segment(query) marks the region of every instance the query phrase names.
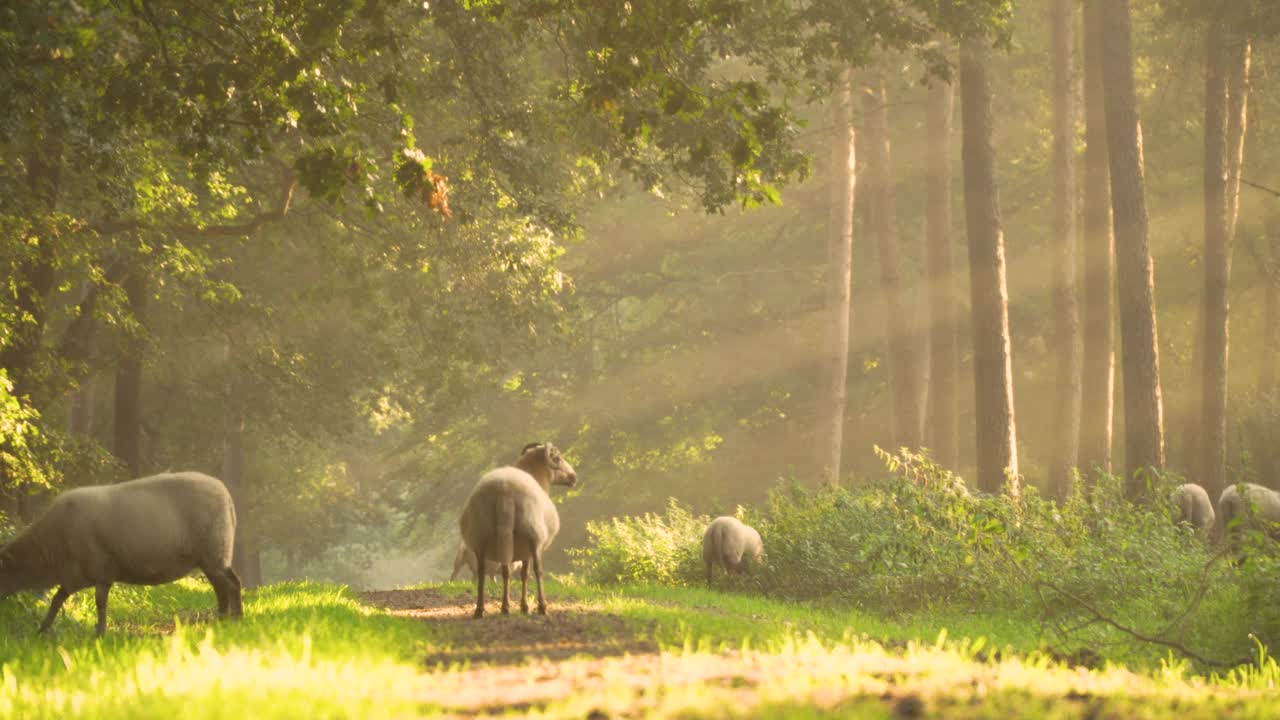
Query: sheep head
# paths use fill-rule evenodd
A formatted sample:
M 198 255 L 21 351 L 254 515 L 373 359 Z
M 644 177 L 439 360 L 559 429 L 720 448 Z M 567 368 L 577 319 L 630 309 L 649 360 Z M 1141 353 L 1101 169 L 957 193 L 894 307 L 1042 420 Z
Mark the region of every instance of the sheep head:
M 572 487 L 576 484 L 577 478 L 576 471 L 564 458 L 560 450 L 550 442 L 537 442 L 527 444 L 522 451 L 520 460 L 516 465 L 538 476 L 531 471 L 531 467 L 540 466 L 549 477 L 549 485 L 561 485 Z

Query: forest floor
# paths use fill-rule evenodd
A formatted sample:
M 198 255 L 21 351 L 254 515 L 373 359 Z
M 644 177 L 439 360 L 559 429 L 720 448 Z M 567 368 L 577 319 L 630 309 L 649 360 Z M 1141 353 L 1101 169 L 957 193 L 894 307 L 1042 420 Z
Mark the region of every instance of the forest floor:
M 460 582 L 365 593 L 319 583 L 276 584 L 246 595 L 244 621 L 220 622 L 211 618 L 212 594 L 204 581 L 188 579 L 165 587 L 113 589 L 107 637 L 93 638 L 93 593 L 75 595 L 50 636 L 33 632 L 45 603 L 32 597 L 0 601 L 0 717 L 369 718 L 527 716 L 561 718 L 874 717 L 878 718 L 1083 717 L 1280 717 L 1277 667 L 1207 679 L 1172 661 L 1132 669 L 1088 660 L 1086 667 L 1040 646 L 1034 623 L 1016 618 L 968 616 L 888 619 L 853 610 L 792 604 L 704 589 L 630 588 L 606 589 L 550 582 L 547 616 L 498 613 L 495 601 L 484 619 L 471 618 L 473 589 Z
M 578 588 L 556 588 L 572 597 L 555 604 L 547 617 L 521 615 L 514 601 L 511 616 L 500 615 L 492 599 L 486 619 L 473 619 L 474 600 L 468 588 L 445 586 L 363 593 L 364 600 L 392 614 L 429 623 L 441 643 L 421 661 L 438 675 L 423 702 L 449 715 L 540 714 L 556 717 L 856 717 L 1267 717 L 1280 706 L 1261 691 L 1210 685 L 1167 668 L 1158 675 L 1134 673 L 1122 668 L 1090 669 L 1040 653 L 1018 653 L 1013 646 L 987 653 L 985 642 L 946 642 L 945 634 L 928 642 L 888 637 L 876 641 L 855 634 L 848 624 L 833 638 L 841 619 L 829 611 L 795 612 L 761 600 L 702 591 L 633 590 L 603 596 Z

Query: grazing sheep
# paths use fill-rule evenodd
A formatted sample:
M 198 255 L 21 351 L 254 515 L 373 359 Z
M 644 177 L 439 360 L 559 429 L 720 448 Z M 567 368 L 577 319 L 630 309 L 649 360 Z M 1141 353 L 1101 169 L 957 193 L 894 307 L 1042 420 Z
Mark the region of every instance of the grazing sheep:
M 711 588 L 713 567 L 717 563 L 731 574 L 740 574 L 748 572 L 751 564 L 760 560 L 764 551 L 760 535 L 756 530 L 732 516 L 720 516 L 711 522 L 704 533 L 703 546 L 703 557 L 706 568 L 707 585 Z
M 1178 510 L 1177 522 L 1190 524 L 1198 530 L 1208 533 L 1215 523 L 1215 514 L 1212 502 L 1204 488 L 1196 483 L 1188 483 L 1177 486 L 1172 495 L 1173 506 Z
M 500 565 L 504 589 L 502 607 L 503 614 L 509 613 L 509 580 L 514 561 L 518 558 L 524 561 L 520 570 L 522 586 L 520 611 L 528 613 L 527 588 L 528 571 L 531 565 L 535 575 L 538 613 L 546 615 L 546 607 L 542 582 L 543 554 L 558 532 L 560 523 L 557 510 L 549 495 L 551 485 L 575 486 L 577 478 L 575 471 L 555 446 L 548 442 L 526 445 L 515 465 L 492 470 L 479 480 L 467 500 L 460 518 L 461 532 L 466 545 L 475 551 L 476 557 Z M 484 615 L 485 573 L 477 573 L 477 601 L 474 617 L 479 618 Z
M 1240 557 L 1239 540 L 1240 531 L 1244 529 L 1264 530 L 1274 538 L 1280 536 L 1280 499 L 1280 493 L 1254 483 L 1237 483 L 1226 488 L 1221 495 L 1218 504 L 1218 514 L 1214 534 L 1236 546 L 1236 555 Z
M 241 581 L 231 567 L 236 521 L 232 498 L 221 480 L 196 472 L 165 473 L 118 484 L 77 488 L 61 493 L 36 520 L 0 550 L 0 598 L 25 589 L 58 587 L 39 631 L 48 631 L 66 599 L 73 593 L 91 586 L 96 589 L 97 635 L 105 633 L 108 592 L 114 582 L 152 586 L 175 581 L 197 568 L 203 571 L 215 591 L 220 615 L 242 616 Z

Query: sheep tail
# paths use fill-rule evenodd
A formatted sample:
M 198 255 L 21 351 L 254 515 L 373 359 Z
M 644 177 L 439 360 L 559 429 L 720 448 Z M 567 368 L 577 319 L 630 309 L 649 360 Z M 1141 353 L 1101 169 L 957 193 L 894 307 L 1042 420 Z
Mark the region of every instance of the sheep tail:
M 495 531 L 494 538 L 496 542 L 496 556 L 499 562 L 508 566 L 513 562 L 514 548 L 515 520 L 516 511 L 514 498 L 509 496 L 502 496 L 496 504 Z

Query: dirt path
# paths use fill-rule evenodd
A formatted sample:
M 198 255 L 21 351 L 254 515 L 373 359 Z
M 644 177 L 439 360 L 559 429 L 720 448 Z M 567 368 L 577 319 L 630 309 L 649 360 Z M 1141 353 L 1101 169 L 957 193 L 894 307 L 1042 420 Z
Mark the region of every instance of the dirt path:
M 478 621 L 472 617 L 474 605 L 471 599 L 433 589 L 368 591 L 362 596 L 372 605 L 386 609 L 392 614 L 441 624 L 442 633 L 453 641 L 450 650 L 426 656 L 423 661 L 430 667 L 455 663 L 478 665 L 518 665 L 533 659 L 560 661 L 579 656 L 597 658 L 644 653 L 655 653 L 658 649 L 656 643 L 642 637 L 621 618 L 580 602 L 556 602 L 546 616 L 520 614 L 517 603 L 513 603 L 512 614 L 504 617 L 497 610 L 496 603 L 490 603 L 488 616 Z
M 387 609 L 391 614 L 442 624 L 442 634 L 451 640 L 451 648 L 423 658 L 429 670 L 459 662 L 465 666 L 460 672 L 433 673 L 429 687 L 423 687 L 424 703 L 464 716 L 539 708 L 566 695 L 621 690 L 632 694 L 632 706 L 636 711 L 646 705 L 645 697 L 652 688 L 709 684 L 728 690 L 748 703 L 754 687 L 770 674 L 783 670 L 781 657 L 775 662 L 764 656 L 745 657 L 737 652 L 714 657 L 687 658 L 660 653 L 655 642 L 617 616 L 584 602 L 556 602 L 547 616 L 512 614 L 504 617 L 495 612 L 479 622 L 471 616 L 474 605 L 470 599 L 435 589 L 370 591 L 362 594 L 368 604 Z M 609 717 L 603 710 L 587 714 L 592 718 Z

